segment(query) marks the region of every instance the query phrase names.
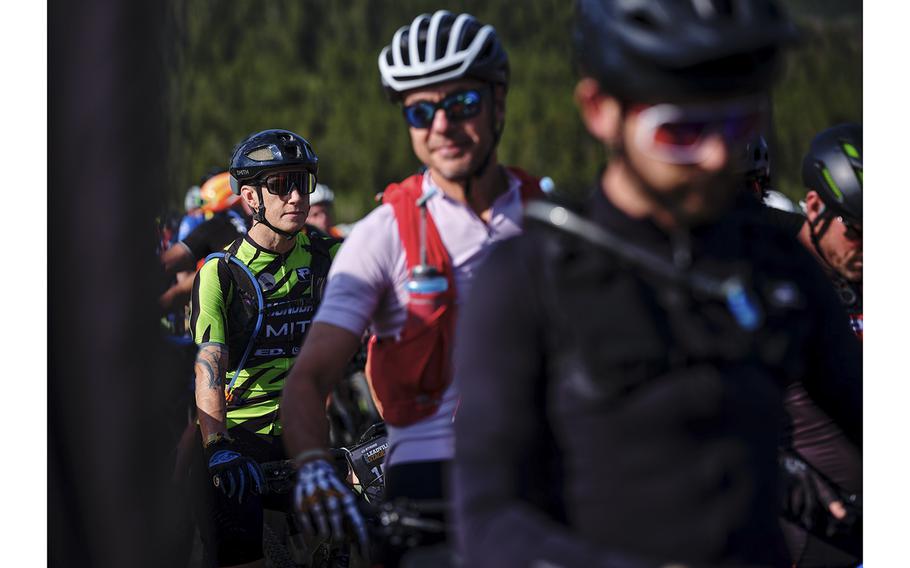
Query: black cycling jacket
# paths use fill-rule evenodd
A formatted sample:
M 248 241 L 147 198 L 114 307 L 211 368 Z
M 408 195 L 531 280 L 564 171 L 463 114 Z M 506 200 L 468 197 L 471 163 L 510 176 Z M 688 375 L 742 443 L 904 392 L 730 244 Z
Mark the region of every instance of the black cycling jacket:
M 762 221 L 759 205 L 745 200 L 716 224 L 690 232 L 692 265 L 701 274 L 719 277 L 741 274 L 763 312 L 763 323 L 755 333 L 742 329 L 724 303 L 671 283 L 580 239 L 549 226 L 529 222 L 523 235 L 499 245 L 482 268 L 459 323 L 455 367 L 462 400 L 457 416 L 453 488 L 459 541 L 469 566 L 533 565 L 537 561 L 559 566 L 655 566 L 677 561 L 691 565 L 789 565 L 778 522 L 777 449 L 783 422 L 783 388 L 801 378 L 807 391 L 857 445 L 861 437 L 861 356 L 827 280 L 797 241 Z M 671 259 L 671 239 L 650 222 L 631 219 L 616 209 L 598 189 L 587 204 L 585 216 L 624 239 Z

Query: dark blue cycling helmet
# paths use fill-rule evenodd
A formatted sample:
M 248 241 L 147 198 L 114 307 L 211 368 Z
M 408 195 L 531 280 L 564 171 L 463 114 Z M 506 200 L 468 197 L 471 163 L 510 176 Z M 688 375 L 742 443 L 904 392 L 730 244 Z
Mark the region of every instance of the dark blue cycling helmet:
M 861 223 L 863 216 L 862 191 L 863 183 L 862 126 L 854 123 L 846 123 L 831 127 L 817 134 L 812 140 L 808 154 L 804 158 L 802 168 L 802 177 L 805 187 L 818 193 L 827 208 L 849 220 Z
M 770 178 L 770 167 L 769 148 L 767 143 L 763 136 L 759 135 L 749 141 L 744 150 L 742 169 L 745 176 L 750 179 Z
M 229 168 L 231 188 L 233 192 L 239 194 L 241 186 L 260 177 L 264 172 L 291 167 L 300 167 L 316 175 L 318 171 L 318 157 L 307 140 L 291 131 L 280 129 L 269 129 L 251 135 L 238 144 L 232 155 Z
M 635 102 L 652 102 L 767 92 L 777 72 L 781 48 L 797 39 L 796 29 L 772 0 L 577 0 L 573 37 L 577 62 L 583 73 L 598 80 L 604 90 L 619 99 Z

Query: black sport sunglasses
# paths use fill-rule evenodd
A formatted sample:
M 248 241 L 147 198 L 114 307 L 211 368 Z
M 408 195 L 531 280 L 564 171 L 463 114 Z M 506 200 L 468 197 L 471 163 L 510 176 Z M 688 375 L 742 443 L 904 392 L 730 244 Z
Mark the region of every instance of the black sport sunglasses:
M 309 171 L 295 170 L 267 174 L 259 179 L 259 183 L 264 186 L 269 193 L 280 197 L 284 197 L 290 194 L 295 187 L 299 190 L 301 194 L 311 194 L 315 191 L 316 183 L 316 176 Z

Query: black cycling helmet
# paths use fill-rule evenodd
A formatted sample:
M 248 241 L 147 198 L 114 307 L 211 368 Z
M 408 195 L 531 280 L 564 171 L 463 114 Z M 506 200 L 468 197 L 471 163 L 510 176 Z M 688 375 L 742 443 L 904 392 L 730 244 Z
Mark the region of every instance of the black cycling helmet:
M 253 211 L 253 219 L 280 235 L 288 239 L 294 238 L 297 233 L 291 233 L 273 226 L 266 218 L 261 184 L 255 182 L 260 176 L 271 171 L 293 168 L 299 168 L 311 173 L 313 177 L 312 181 L 314 185 L 318 170 L 318 158 L 307 140 L 291 131 L 279 129 L 269 129 L 250 135 L 239 144 L 232 153 L 229 170 L 231 190 L 238 195 L 242 185 L 253 185 L 258 196 L 259 206 Z
M 759 135 L 752 139 L 745 147 L 743 162 L 743 173 L 748 179 L 770 178 L 770 167 L 769 150 L 768 145 L 764 137 Z
M 423 14 L 416 17 L 409 26 L 404 26 L 397 30 L 390 44 L 381 51 L 378 62 L 383 87 L 391 101 L 399 101 L 403 92 L 461 78 L 473 78 L 489 83 L 509 85 L 509 64 L 507 55 L 500 42 L 493 26 L 483 24 L 469 14 L 455 15 L 445 10 L 440 10 L 431 15 Z
M 862 126 L 853 122 L 830 127 L 815 136 L 810 145 L 809 151 L 803 160 L 802 177 L 805 187 L 818 193 L 827 208 L 848 219 L 861 223 L 863 215 L 862 195 L 863 177 L 862 138 Z
M 746 188 L 760 200 L 764 200 L 767 196 L 770 188 L 770 162 L 768 145 L 763 136 L 757 135 L 747 143 L 740 158 L 740 165 L 739 170 Z
M 696 99 L 714 95 L 725 96 L 756 93 L 768 90 L 776 74 L 781 47 L 796 40 L 796 29 L 780 10 L 774 0 L 577 0 L 573 37 L 577 62 L 583 73 L 598 80 L 604 90 L 622 100 L 637 102 Z
M 300 167 L 316 175 L 318 170 L 318 158 L 307 140 L 291 131 L 279 129 L 269 129 L 251 135 L 238 144 L 232 155 L 229 168 L 232 192 L 239 194 L 241 186 L 260 177 L 264 172 L 291 167 Z

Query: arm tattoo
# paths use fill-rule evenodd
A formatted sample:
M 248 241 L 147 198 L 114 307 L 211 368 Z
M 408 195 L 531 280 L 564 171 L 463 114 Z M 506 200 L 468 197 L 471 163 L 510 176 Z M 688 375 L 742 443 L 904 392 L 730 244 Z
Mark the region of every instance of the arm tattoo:
M 222 389 L 224 384 L 225 371 L 224 367 L 227 360 L 227 350 L 225 346 L 218 344 L 209 343 L 201 345 L 196 358 L 196 366 L 201 370 L 202 376 L 206 378 L 209 389 Z

